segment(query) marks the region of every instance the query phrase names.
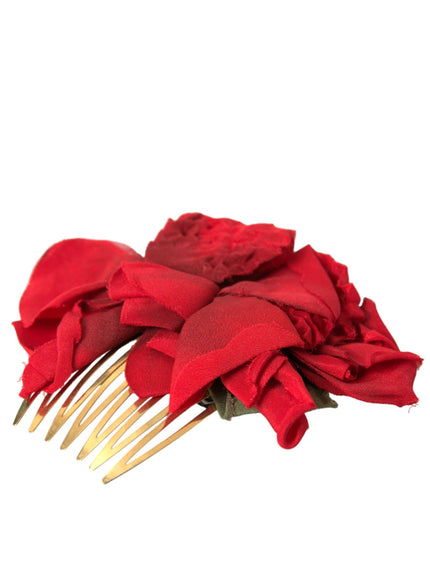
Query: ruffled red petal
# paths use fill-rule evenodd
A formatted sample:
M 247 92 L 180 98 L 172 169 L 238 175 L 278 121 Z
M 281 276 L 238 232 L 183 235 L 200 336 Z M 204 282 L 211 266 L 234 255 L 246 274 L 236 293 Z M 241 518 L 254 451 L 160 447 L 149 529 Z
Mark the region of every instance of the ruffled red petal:
M 190 315 L 210 302 L 218 291 L 218 286 L 209 280 L 175 270 L 156 264 L 142 262 L 138 263 L 129 262 L 122 265 L 113 275 L 109 285 L 110 298 L 124 300 L 122 319 L 124 324 L 153 326 L 173 330 L 179 328 Z
M 279 444 L 285 448 L 292 448 L 298 444 L 308 427 L 308 422 L 304 414 L 316 407 L 300 376 L 285 356 L 275 350 L 256 357 L 252 362 L 237 368 L 221 377 L 224 386 L 248 407 L 255 406 L 268 420 L 277 434 Z
M 12 323 L 14 327 L 20 344 L 24 347 L 28 354 L 32 353 L 35 349 L 45 343 L 55 339 L 57 330 L 58 322 L 57 320 L 41 319 L 32 324 L 30 327 L 25 327 L 20 320 Z
M 340 346 L 325 345 L 319 349 L 319 353 L 308 352 L 302 349 L 294 349 L 292 352 L 303 375 L 309 378 L 314 384 L 327 391 L 336 395 L 346 395 L 366 402 L 395 404 L 399 406 L 415 404 L 418 400 L 413 390 L 413 384 L 416 373 L 422 361 L 417 355 L 392 349 L 377 345 L 360 343 L 351 343 Z
M 127 361 L 125 374 L 129 387 L 141 398 L 162 396 L 168 394 L 170 390 L 171 379 L 174 361 L 174 356 L 171 356 L 172 350 L 177 343 L 178 337 L 177 333 L 150 329 L 145 331 L 130 351 Z
M 317 407 L 306 388 L 301 377 L 287 360 L 282 366 L 268 384 L 256 405 L 257 409 L 267 418 L 277 434 L 277 439 L 280 446 L 287 449 L 295 447 L 300 441 L 308 428 L 308 422 L 305 413 Z
M 226 287 L 221 291 L 221 295 L 252 296 L 259 297 L 277 304 L 285 310 L 308 347 L 312 348 L 323 342 L 333 328 L 341 313 L 341 304 L 333 282 L 319 259 L 318 255 L 310 246 L 306 246 L 292 255 L 284 266 L 254 281 L 242 281 Z
M 216 219 L 197 213 L 183 215 L 176 220 L 169 220 L 154 240 L 147 247 L 145 258 L 150 262 L 161 264 L 178 270 L 210 279 L 219 284 L 237 278 L 248 277 L 260 272 L 271 270 L 282 265 L 293 251 L 295 231 L 280 229 L 270 224 L 260 224 L 246 225 L 234 220 L 222 218 Z
M 39 317 L 59 319 L 77 299 L 81 299 L 94 292 L 105 288 L 112 273 L 122 262 L 130 260 L 138 261 L 144 258 L 125 245 L 108 241 L 81 239 L 69 239 L 58 243 L 49 248 L 36 265 L 31 276 L 20 302 L 20 313 L 23 326 L 28 327 Z
M 394 349 L 398 350 L 398 347 L 394 339 L 379 316 L 375 303 L 371 300 L 365 297 L 360 308 L 364 315 L 364 319 L 360 324 L 360 332 L 363 342 L 368 343 L 375 343 Z
M 41 390 L 51 393 L 62 387 L 65 382 L 73 372 L 88 364 L 112 348 L 136 336 L 138 330 L 133 327 L 121 325 L 120 321 L 121 305 L 106 301 L 80 301 L 67 313 L 63 317 L 57 328 L 56 338 L 37 347 L 31 355 L 22 377 L 23 385 L 20 395 L 27 398 L 31 393 Z
M 258 355 L 264 352 L 292 346 L 303 345 L 302 341 L 290 320 L 282 310 L 266 301 L 255 298 L 241 298 L 229 296 L 217 297 L 211 304 L 197 312 L 188 319 L 181 330 L 173 374 L 170 401 L 170 410 L 174 411 L 199 400 L 203 397 L 208 385 L 215 379 L 251 360 Z
M 292 255 L 283 267 L 263 276 L 257 281 L 242 281 L 224 288 L 220 293 L 224 295 L 253 296 L 266 299 L 280 305 L 290 306 L 296 309 L 315 314 L 334 320 L 338 318 L 341 310 L 338 296 L 332 282 L 320 262 L 316 253 L 310 246 L 306 246 Z

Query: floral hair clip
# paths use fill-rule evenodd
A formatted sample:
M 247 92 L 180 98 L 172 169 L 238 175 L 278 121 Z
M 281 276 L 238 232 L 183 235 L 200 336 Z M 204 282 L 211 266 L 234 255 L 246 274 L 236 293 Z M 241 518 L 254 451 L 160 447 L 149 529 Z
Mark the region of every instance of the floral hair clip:
M 264 415 L 277 434 L 278 444 L 287 449 L 297 446 L 308 427 L 307 412 L 319 408 L 338 406 L 330 395 L 344 395 L 369 402 L 409 405 L 418 402 L 412 384 L 422 359 L 415 354 L 400 351 L 378 314 L 374 301 L 365 298 L 362 303 L 344 265 L 308 246 L 294 252 L 295 232 L 266 224 L 247 225 L 228 219 L 214 219 L 194 212 L 169 221 L 149 245 L 143 257 L 125 245 L 108 241 L 73 239 L 62 241 L 50 248 L 37 263 L 20 302 L 20 320 L 13 323 L 19 340 L 30 356 L 22 377 L 21 395 L 24 399 L 14 423 L 18 423 L 35 398 L 45 393 L 29 429 L 33 431 L 62 397 L 62 402 L 45 438 L 50 440 L 73 414 L 74 420 L 61 446 L 66 448 L 91 425 L 96 425 L 77 456 L 81 460 L 103 442 L 107 441 L 90 466 L 94 469 L 126 448 L 130 448 L 102 479 L 106 483 L 131 469 L 179 437 L 215 411 L 224 419 L 256 411 Z M 180 417 L 185 425 L 139 456 L 141 449 Z M 168 394 L 168 407 L 161 400 Z M 132 432 L 136 422 L 144 422 Z

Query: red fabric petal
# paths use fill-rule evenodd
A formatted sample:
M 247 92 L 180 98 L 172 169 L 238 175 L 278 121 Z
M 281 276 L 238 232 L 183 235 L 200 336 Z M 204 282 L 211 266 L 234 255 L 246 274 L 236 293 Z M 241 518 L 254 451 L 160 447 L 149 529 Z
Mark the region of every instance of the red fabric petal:
M 124 302 L 121 314 L 121 320 L 122 324 L 145 327 L 153 327 L 173 330 L 177 330 L 182 326 L 184 319 L 178 314 L 161 305 L 156 303 L 153 298 L 146 297 L 144 298 L 127 298 Z
M 174 359 L 176 357 L 179 339 L 180 335 L 176 332 L 165 330 L 158 330 L 149 341 L 148 344 L 151 348 L 155 349 L 165 354 Z
M 298 444 L 308 427 L 308 422 L 303 413 L 315 408 L 315 403 L 306 388 L 301 377 L 289 362 L 285 356 L 278 352 L 269 352 L 259 356 L 250 364 L 244 365 L 222 376 L 222 381 L 228 390 L 243 402 L 248 407 L 254 406 L 267 418 L 277 434 L 279 444 L 285 448 L 292 448 Z
M 180 327 L 184 320 L 197 310 L 210 302 L 218 291 L 217 285 L 207 279 L 185 273 L 152 263 L 130 263 L 122 264 L 120 269 L 114 274 L 110 282 L 109 289 L 110 296 L 114 299 L 125 300 L 122 318 L 123 323 L 141 326 L 146 325 L 174 330 Z
M 13 323 L 19 342 L 30 355 L 33 351 L 38 347 L 45 343 L 55 339 L 57 330 L 58 322 L 57 320 L 41 319 L 26 329 L 20 320 Z
M 24 370 L 22 377 L 22 388 L 20 392 L 21 397 L 26 398 L 34 392 L 37 392 L 50 386 L 55 378 L 57 362 L 57 350 L 56 339 L 45 343 L 35 350 L 30 356 L 29 361 Z
M 348 270 L 346 266 L 335 261 L 330 255 L 318 253 L 318 257 L 332 281 L 334 285 L 341 304 L 341 311 L 335 326 L 329 335 L 325 340 L 326 343 L 337 344 L 347 341 L 355 341 L 359 335 L 358 325 L 364 320 L 365 316 L 360 307 L 360 296 L 353 284 L 349 282 Z
M 310 246 L 306 246 L 292 255 L 285 266 L 264 276 L 257 281 L 242 281 L 223 289 L 220 294 L 242 296 L 253 296 L 266 299 L 280 305 L 287 305 L 306 312 L 313 313 L 331 319 L 335 321 L 340 314 L 340 303 L 333 284 L 319 260 L 316 253 Z
M 166 338 L 166 331 L 159 331 L 152 329 L 145 331 L 142 336 L 133 347 L 127 359 L 126 370 L 126 378 L 131 389 L 141 398 L 162 396 L 169 393 L 174 359 L 168 354 L 156 348 L 157 346 L 162 349 L 167 344 L 167 351 L 172 353 L 171 348 L 173 343 L 177 342 L 177 334 L 171 332 L 172 336 Z M 156 338 L 159 333 L 164 333 L 158 337 L 158 343 Z
M 70 307 L 77 300 L 95 291 L 105 288 L 112 273 L 122 262 L 129 260 L 135 260 L 144 259 L 130 248 L 122 244 L 106 241 L 82 239 L 70 239 L 58 243 L 49 248 L 35 266 L 26 289 L 20 301 L 20 313 L 23 326 L 28 327 L 39 317 L 59 319 Z
M 336 395 L 347 395 L 364 401 L 376 403 L 388 403 L 402 406 L 416 403 L 418 399 L 413 391 L 413 382 L 417 371 L 422 361 L 418 356 L 411 353 L 406 353 L 376 345 L 359 343 L 350 343 L 337 347 L 327 345 L 321 348 L 319 354 L 313 353 L 300 349 L 292 350 L 302 373 L 316 385 Z
M 215 379 L 252 359 L 263 352 L 291 346 L 304 345 L 288 317 L 280 309 L 265 301 L 255 298 L 243 298 L 224 296 L 215 299 L 212 303 L 197 312 L 186 321 L 181 331 L 172 379 L 170 406 L 172 412 L 201 399 L 208 385 Z
M 242 281 L 224 288 L 220 293 L 224 295 L 253 296 L 268 300 L 284 308 L 308 347 L 312 348 L 323 342 L 333 328 L 341 313 L 341 306 L 336 289 L 330 277 L 321 263 L 317 254 L 310 246 L 306 246 L 292 255 L 284 266 L 275 271 L 265 275 L 256 281 Z
M 27 398 L 31 393 L 41 390 L 51 393 L 60 388 L 73 372 L 91 362 L 112 348 L 135 336 L 138 331 L 135 327 L 124 326 L 120 322 L 121 305 L 110 306 L 106 303 L 98 301 L 92 302 L 81 301 L 74 306 L 71 311 L 65 314 L 58 326 L 56 338 L 37 347 L 31 355 L 22 377 L 23 383 L 20 395 Z
M 277 434 L 277 439 L 280 446 L 287 449 L 295 447 L 300 441 L 308 428 L 308 422 L 305 413 L 317 407 L 306 388 L 301 377 L 288 361 L 285 361 L 272 380 L 268 384 L 256 405 L 257 409 L 267 418 Z
M 240 222 L 224 218 L 216 219 L 196 213 L 182 215 L 178 220 L 169 220 L 153 242 L 148 245 L 145 256 L 148 261 L 207 278 L 219 284 L 240 277 L 250 276 L 259 272 L 271 270 L 282 265 L 293 250 L 295 231 L 279 229 L 270 224 L 245 225 Z
M 364 298 L 363 303 L 361 306 L 361 310 L 364 315 L 364 319 L 360 326 L 360 332 L 362 340 L 366 343 L 375 343 L 394 349 L 398 350 L 398 347 L 394 339 L 382 321 L 379 315 L 374 302 L 368 298 Z

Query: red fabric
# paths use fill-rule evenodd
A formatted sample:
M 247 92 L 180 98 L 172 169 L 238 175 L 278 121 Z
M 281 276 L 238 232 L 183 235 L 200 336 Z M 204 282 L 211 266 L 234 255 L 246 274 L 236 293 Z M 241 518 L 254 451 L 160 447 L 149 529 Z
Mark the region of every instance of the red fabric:
M 48 249 L 35 266 L 27 286 L 20 301 L 20 314 L 23 325 L 28 328 L 37 319 L 58 319 L 78 300 L 90 295 L 95 291 L 105 289 L 107 282 L 111 275 L 123 262 L 132 260 L 136 261 L 144 259 L 128 246 L 110 241 L 79 239 L 70 239 L 59 242 Z
M 331 279 L 339 298 L 341 306 L 341 311 L 339 317 L 337 318 L 335 327 L 325 341 L 334 344 L 356 339 L 358 335 L 358 324 L 364 320 L 364 313 L 360 307 L 360 296 L 353 284 L 349 282 L 348 270 L 346 266 L 337 262 L 329 255 L 318 253 L 318 257 Z
M 248 277 L 280 266 L 293 251 L 295 231 L 280 229 L 270 224 L 245 225 L 240 222 L 224 218 L 216 219 L 197 213 L 183 214 L 178 220 L 169 220 L 154 240 L 148 245 L 145 256 L 148 261 L 207 278 L 221 285 L 236 278 Z
M 123 264 L 114 274 L 109 285 L 109 293 L 112 299 L 125 301 L 121 319 L 123 324 L 139 326 L 152 326 L 174 330 L 180 327 L 186 318 L 212 300 L 218 291 L 218 286 L 209 280 L 159 265 L 145 262 L 129 262 Z
M 213 381 L 219 378 L 229 390 L 248 407 L 256 406 L 276 430 L 280 445 L 289 448 L 297 444 L 308 427 L 305 413 L 315 407 L 302 378 L 335 395 L 348 395 L 364 401 L 402 405 L 415 403 L 418 399 L 412 389 L 415 374 L 422 361 L 417 355 L 401 351 L 379 316 L 375 304 L 366 297 L 362 303 L 356 288 L 349 281 L 347 268 L 328 255 L 315 252 L 309 245 L 293 253 L 294 232 L 265 224 L 246 225 L 230 219 L 215 219 L 199 214 L 185 214 L 175 221 L 171 219 L 148 247 L 144 258 L 125 246 L 111 242 L 79 239 L 63 241 L 49 249 L 36 266 L 20 303 L 21 320 L 14 323 L 19 340 L 31 357 L 24 371 L 21 395 L 25 397 L 41 389 L 51 392 L 63 385 L 71 373 L 127 339 L 142 334 L 127 359 L 126 376 L 131 388 L 142 398 L 170 393 L 170 411 L 175 411 L 200 401 Z
M 163 330 L 147 329 L 132 348 L 127 359 L 126 372 L 126 378 L 129 385 L 138 396 L 142 398 L 164 395 L 169 393 L 174 360 L 179 335 L 174 332 Z
M 294 380 L 289 382 L 280 377 L 280 367 L 284 364 L 290 369 L 287 359 L 282 355 L 281 361 L 273 361 L 274 354 L 282 348 L 304 345 L 288 317 L 277 307 L 263 300 L 251 297 L 223 296 L 216 298 L 213 302 L 190 317 L 185 323 L 179 337 L 177 352 L 173 370 L 170 398 L 170 411 L 174 412 L 200 400 L 214 379 L 219 377 L 246 406 L 256 405 L 278 431 L 278 439 L 281 444 L 288 447 L 303 435 L 306 422 L 300 419 L 305 411 L 315 407 L 299 376 L 291 369 L 290 378 L 294 375 Z M 278 394 L 267 395 L 266 388 L 271 391 L 278 390 Z M 293 427 L 297 421 L 301 422 L 299 428 Z M 296 435 L 288 435 L 290 427 Z M 295 414 L 300 405 L 300 413 Z
M 336 395 L 347 395 L 364 401 L 378 403 L 388 403 L 400 406 L 413 404 L 419 401 L 413 390 L 413 383 L 417 370 L 423 360 L 414 354 L 372 344 L 359 343 L 355 342 L 337 346 L 323 346 L 315 353 L 305 351 L 301 349 L 293 350 L 293 354 L 297 359 L 297 365 L 303 375 L 316 385 Z
M 241 366 L 234 370 L 222 376 L 222 380 L 227 389 L 239 399 L 248 407 L 255 406 L 268 420 L 277 434 L 278 443 L 285 448 L 292 448 L 298 444 L 308 427 L 308 423 L 305 413 L 315 408 L 315 403 L 306 388 L 301 377 L 285 356 L 278 351 L 264 353 L 254 358 L 252 362 Z
M 185 273 L 163 266 L 150 263 L 129 262 L 122 265 L 111 278 L 109 288 L 110 298 L 124 301 L 121 316 L 121 322 L 127 325 L 153 327 L 170 331 L 179 330 L 187 318 L 210 302 L 218 291 L 218 286 L 208 279 Z M 127 360 L 126 369 L 126 378 L 131 389 L 140 397 L 157 396 L 170 390 L 170 385 L 166 382 L 171 376 L 171 367 L 174 361 L 170 357 L 171 349 L 165 352 L 167 336 L 171 346 L 172 336 L 178 336 L 170 332 L 157 333 L 146 331 L 133 348 Z
M 110 349 L 135 336 L 138 329 L 120 324 L 121 303 L 110 299 L 107 293 L 108 279 L 123 261 L 143 259 L 135 252 L 126 246 L 108 241 L 72 239 L 60 242 L 49 249 L 36 265 L 20 303 L 21 320 L 14 323 L 18 338 L 30 356 L 22 377 L 23 383 L 21 397 L 27 397 L 33 392 L 41 390 L 52 392 L 61 387 L 73 372 L 91 362 Z
M 209 305 L 203 308 L 190 317 L 180 333 L 152 329 L 145 332 L 133 348 L 128 358 L 126 375 L 130 385 L 140 397 L 157 396 L 170 392 L 170 411 L 174 412 L 201 400 L 213 380 L 220 377 L 227 388 L 248 407 L 255 406 L 265 415 L 277 433 L 279 444 L 288 449 L 298 443 L 309 425 L 303 413 L 316 407 L 301 378 L 278 348 L 287 346 L 302 345 L 301 340 L 287 316 L 278 308 L 262 300 L 254 298 L 225 297 L 217 298 Z
M 270 301 L 284 309 L 294 324 L 308 348 L 312 348 L 323 342 L 334 326 L 341 313 L 341 304 L 336 289 L 316 253 L 309 245 L 292 254 L 285 265 L 255 281 L 242 281 L 227 287 L 220 292 L 224 295 L 247 296 L 254 296 Z

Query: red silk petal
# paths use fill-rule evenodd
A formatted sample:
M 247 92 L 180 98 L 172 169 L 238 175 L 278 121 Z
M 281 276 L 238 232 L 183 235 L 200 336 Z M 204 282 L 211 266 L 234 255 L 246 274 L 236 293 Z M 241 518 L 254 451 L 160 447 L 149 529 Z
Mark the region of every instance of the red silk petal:
M 198 400 L 203 396 L 208 385 L 215 379 L 252 359 L 263 352 L 303 344 L 300 338 L 289 319 L 279 308 L 257 298 L 242 298 L 225 296 L 217 298 L 210 304 L 193 315 L 185 322 L 180 335 L 176 360 L 173 373 L 170 406 L 172 412 Z
M 50 385 L 55 377 L 57 362 L 57 347 L 55 339 L 45 343 L 35 350 L 29 357 L 29 361 L 24 370 L 22 377 L 22 388 L 20 392 L 21 397 L 26 398 L 34 392 L 44 389 Z
M 128 325 L 153 327 L 174 330 L 179 329 L 185 320 L 180 316 L 167 308 L 156 303 L 152 298 L 145 297 L 143 298 L 130 298 L 126 299 L 123 305 L 121 316 L 121 322 Z
M 301 377 L 291 365 L 285 356 L 279 353 L 265 353 L 264 360 L 259 356 L 258 366 L 265 366 L 263 373 L 258 373 L 259 379 L 252 370 L 252 365 L 244 365 L 222 376 L 222 381 L 226 388 L 248 407 L 255 406 L 268 420 L 276 432 L 279 444 L 285 448 L 292 448 L 298 444 L 308 427 L 308 422 L 304 413 L 317 407 L 306 388 Z
M 108 306 L 102 309 L 92 309 L 91 303 L 83 303 L 82 307 L 81 330 L 81 338 L 74 351 L 73 365 L 76 370 L 91 362 L 106 352 L 117 346 L 122 344 L 138 335 L 142 330 L 131 326 L 123 325 L 120 320 L 121 312 L 121 305 Z
M 141 398 L 161 396 L 169 393 L 174 359 L 168 355 L 150 346 L 152 338 L 158 333 L 152 329 L 146 331 L 133 347 L 127 359 L 126 372 L 126 378 L 131 389 Z
M 317 253 L 319 259 L 321 263 L 330 277 L 336 289 L 341 305 L 341 312 L 332 331 L 325 341 L 326 343 L 335 344 L 339 344 L 348 341 L 353 341 L 357 340 L 358 334 L 358 325 L 364 320 L 365 316 L 360 307 L 360 296 L 353 284 L 349 282 L 348 270 L 346 266 L 335 261 L 330 255 Z
M 323 345 L 317 352 L 348 361 L 361 367 L 368 368 L 373 365 L 382 362 L 394 360 L 409 360 L 421 363 L 422 359 L 413 353 L 406 352 L 402 352 L 397 349 L 388 348 L 377 344 L 355 343 L 348 343 L 336 346 L 330 345 Z
M 218 291 L 217 285 L 207 279 L 181 272 L 155 264 L 143 262 L 139 263 L 126 263 L 114 274 L 110 282 L 109 289 L 110 296 L 114 299 L 125 300 L 123 322 L 136 325 L 148 324 L 170 329 L 174 329 L 194 312 L 209 303 Z
M 352 343 L 337 347 L 324 347 L 325 354 L 314 354 L 297 348 L 293 352 L 303 375 L 307 377 L 316 385 L 336 395 L 345 395 L 368 402 L 394 404 L 399 406 L 415 404 L 418 400 L 413 390 L 413 382 L 417 371 L 422 361 L 419 357 L 411 353 L 404 353 L 378 346 Z M 356 376 L 348 377 L 344 380 L 340 379 L 341 371 L 335 372 L 334 368 L 342 369 L 346 363 L 357 365 Z M 332 369 L 327 368 L 327 359 L 331 359 Z
M 207 278 L 219 284 L 234 278 L 253 275 L 257 272 L 266 271 L 279 267 L 293 251 L 295 231 L 279 229 L 270 224 L 245 225 L 240 222 L 224 218 L 216 219 L 196 213 L 183 215 L 176 220 L 169 220 L 153 242 L 148 245 L 145 256 L 148 261 Z
M 58 325 L 58 321 L 52 320 L 41 319 L 29 327 L 28 328 L 24 327 L 21 321 L 17 321 L 13 323 L 19 342 L 29 354 L 44 343 L 55 339 Z
M 241 366 L 234 369 L 228 373 L 222 375 L 221 380 L 231 393 L 233 393 L 245 406 L 249 408 L 253 407 L 259 398 L 267 384 L 276 373 L 285 361 L 285 356 L 276 350 L 264 352 L 258 355 L 251 361 Z
M 306 388 L 301 377 L 286 359 L 282 366 L 264 390 L 260 399 L 256 404 L 257 409 L 267 418 L 277 434 L 277 439 L 280 446 L 287 449 L 295 447 L 300 441 L 308 428 L 308 422 L 305 413 L 317 407 Z
M 298 402 L 294 400 L 280 383 L 275 383 L 265 391 L 260 401 L 256 406 L 259 411 L 266 417 L 277 434 L 277 439 L 280 446 L 286 449 L 290 449 L 296 446 L 303 437 L 309 425 L 305 413 L 315 407 L 306 402 Z M 282 413 L 281 409 L 288 409 Z
M 296 309 L 322 316 L 335 321 L 340 314 L 340 303 L 336 291 L 330 278 L 320 262 L 316 253 L 310 246 L 306 246 L 292 255 L 284 266 L 275 271 L 264 276 L 257 281 L 242 281 L 223 289 L 220 294 L 225 294 L 241 296 L 253 296 L 266 299 L 281 305 L 291 306 Z
M 360 325 L 361 336 L 364 342 L 369 343 L 378 343 L 389 348 L 398 350 L 397 344 L 381 319 L 377 310 L 375 303 L 371 300 L 367 298 L 364 298 L 361 309 L 365 316 L 364 320 Z
M 60 318 L 76 300 L 92 292 L 105 288 L 113 271 L 124 261 L 144 259 L 141 256 L 125 245 L 108 241 L 81 239 L 72 239 L 59 242 L 48 249 L 35 266 L 26 289 L 20 301 L 20 312 L 22 324 L 27 327 L 43 314 L 46 318 Z
M 112 348 L 121 344 L 137 334 L 137 328 L 124 326 L 120 324 L 121 305 L 101 306 L 101 304 L 81 301 L 74 306 L 71 311 L 65 314 L 58 326 L 56 338 L 36 348 L 31 355 L 22 377 L 23 385 L 20 395 L 27 398 L 32 392 L 42 390 L 51 393 L 62 387 L 65 382 L 73 372 L 91 362 Z
M 169 356 L 174 359 L 176 357 L 179 339 L 179 333 L 167 330 L 158 330 L 149 341 L 148 344 L 151 348 L 155 349 Z

